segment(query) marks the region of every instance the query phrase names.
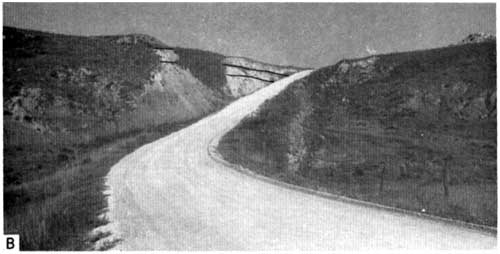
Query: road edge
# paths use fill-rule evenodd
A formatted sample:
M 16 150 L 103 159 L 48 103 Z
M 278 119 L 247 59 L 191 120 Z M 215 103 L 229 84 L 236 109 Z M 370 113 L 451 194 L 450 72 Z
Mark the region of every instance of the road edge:
M 229 128 L 224 134 L 213 137 L 210 141 L 207 150 L 208 155 L 216 162 L 225 166 L 233 169 L 238 172 L 259 180 L 278 186 L 327 199 L 339 201 L 387 211 L 397 213 L 413 216 L 434 221 L 445 224 L 450 224 L 495 235 L 496 239 L 497 232 L 497 228 L 489 226 L 477 224 L 441 217 L 435 215 L 427 214 L 395 207 L 392 207 L 367 201 L 359 200 L 343 196 L 325 192 L 307 188 L 283 182 L 254 172 L 237 164 L 230 163 L 224 159 L 217 149 L 221 137 L 231 130 Z

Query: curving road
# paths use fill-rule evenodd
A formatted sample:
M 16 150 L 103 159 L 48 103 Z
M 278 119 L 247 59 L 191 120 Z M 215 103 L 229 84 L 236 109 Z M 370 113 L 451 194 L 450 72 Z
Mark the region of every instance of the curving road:
M 243 174 L 215 161 L 208 155 L 207 148 L 212 139 L 216 140 L 233 127 L 244 117 L 256 110 L 261 103 L 277 94 L 293 81 L 308 75 L 311 71 L 304 71 L 274 83 L 229 105 L 224 109 L 184 129 L 142 147 L 124 158 L 112 168 L 107 178 L 109 211 L 106 215 L 111 222 L 105 229 L 113 232 L 112 237 L 122 239 L 114 248 L 124 250 L 260 250 L 294 249 L 305 250 L 420 248 L 447 249 L 492 248 L 496 247 L 496 235 L 453 225 L 349 203 L 327 199 L 271 184 Z

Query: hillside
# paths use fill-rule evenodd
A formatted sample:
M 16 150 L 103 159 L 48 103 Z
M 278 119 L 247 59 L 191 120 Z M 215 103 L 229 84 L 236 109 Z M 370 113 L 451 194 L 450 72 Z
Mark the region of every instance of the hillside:
M 5 232 L 21 234 L 22 249 L 79 249 L 84 248 L 81 242 L 75 244 L 73 238 L 79 238 L 95 224 L 104 223 L 95 216 L 103 209 L 102 178 L 107 172 L 111 163 L 140 145 L 158 138 L 220 109 L 237 98 L 248 94 L 276 80 L 294 73 L 300 69 L 266 64 L 245 58 L 229 57 L 207 51 L 168 46 L 151 36 L 138 34 L 88 37 L 63 35 L 8 27 L 3 28 L 3 55 L 4 178 Z
M 372 56 L 360 59 L 343 60 L 334 65 L 322 68 L 289 86 L 286 90 L 263 105 L 257 114 L 244 120 L 221 140 L 218 149 L 225 159 L 261 174 L 293 184 L 381 204 L 491 226 L 497 225 L 496 124 L 496 42 L 491 40 L 479 43 L 469 43 L 468 39 L 465 44 L 427 50 Z

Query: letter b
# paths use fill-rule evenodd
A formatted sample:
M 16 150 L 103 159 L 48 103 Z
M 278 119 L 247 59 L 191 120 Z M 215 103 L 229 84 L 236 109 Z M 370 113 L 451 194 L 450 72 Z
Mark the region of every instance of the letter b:
M 12 237 L 7 237 L 6 240 L 6 248 L 7 250 L 11 250 L 15 248 L 15 239 Z
M 0 252 L 5 251 L 19 251 L 19 235 L 3 235 L 3 244 L 0 244 Z

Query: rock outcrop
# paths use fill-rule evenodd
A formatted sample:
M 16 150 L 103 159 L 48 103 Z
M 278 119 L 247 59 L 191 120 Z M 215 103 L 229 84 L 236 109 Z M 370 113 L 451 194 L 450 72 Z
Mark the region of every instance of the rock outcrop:
M 130 45 L 143 44 L 149 47 L 154 48 L 159 48 L 172 49 L 172 48 L 166 45 L 161 41 L 149 35 L 143 34 L 126 34 L 128 35 L 114 36 L 101 36 L 101 38 L 109 39 L 109 40 L 113 41 L 118 44 L 125 45 Z
M 371 56 L 366 58 L 351 60 L 343 60 L 336 64 L 336 71 L 337 75 L 333 75 L 322 85 L 326 87 L 331 86 L 335 86 L 339 85 L 345 87 L 365 82 L 365 81 L 376 78 L 381 78 L 387 75 L 392 70 L 393 66 L 388 66 L 381 69 L 377 67 L 378 56 Z
M 161 63 L 174 63 L 179 60 L 179 56 L 176 54 L 174 49 L 155 49 L 155 53 L 161 58 L 159 59 Z
M 492 42 L 496 41 L 496 36 L 491 34 L 483 33 L 474 33 L 469 35 L 458 43 L 460 44 L 458 45 L 473 43 L 490 42 Z
M 308 152 L 306 144 L 306 122 L 308 118 L 312 113 L 311 102 L 307 99 L 308 97 L 305 92 L 304 84 L 301 84 L 296 87 L 296 92 L 298 96 L 297 100 L 299 105 L 298 110 L 291 119 L 286 131 L 287 137 L 286 136 L 288 150 L 286 154 L 287 162 L 287 167 L 288 171 L 294 173 L 298 173 L 305 161 L 305 157 L 307 156 Z

